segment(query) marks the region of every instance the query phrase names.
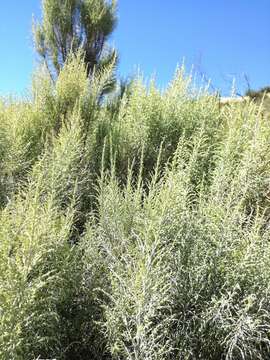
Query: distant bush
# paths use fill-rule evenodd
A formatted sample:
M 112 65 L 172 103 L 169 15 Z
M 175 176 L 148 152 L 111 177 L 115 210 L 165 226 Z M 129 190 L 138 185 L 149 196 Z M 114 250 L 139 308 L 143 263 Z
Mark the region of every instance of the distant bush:
M 270 321 L 269 170 L 269 144 L 270 128 L 255 103 L 220 108 L 216 97 L 194 87 L 190 78 L 180 68 L 166 91 L 160 92 L 153 83 L 146 86 L 141 78 L 135 79 L 120 96 L 105 98 L 104 92 L 113 69 L 107 69 L 88 79 L 82 58 L 78 55 L 70 57 L 54 85 L 44 69 L 34 76 L 32 96 L 22 101 L 2 101 L 0 108 L 0 337 L 0 355 L 3 360 L 48 358 L 67 359 L 125 359 L 129 360 L 194 359 L 217 360 L 268 359 L 270 354 Z
M 262 99 L 265 94 L 270 93 L 270 86 L 265 86 L 267 87 L 264 87 L 259 90 L 255 91 L 256 90 L 251 90 L 251 89 L 247 91 L 245 95 L 248 96 L 253 99 Z

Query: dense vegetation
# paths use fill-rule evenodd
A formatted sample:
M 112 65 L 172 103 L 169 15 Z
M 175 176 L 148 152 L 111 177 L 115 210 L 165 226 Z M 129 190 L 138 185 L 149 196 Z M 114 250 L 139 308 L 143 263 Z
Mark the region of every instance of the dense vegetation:
M 106 99 L 101 95 L 113 69 L 107 68 L 89 79 L 82 56 L 70 57 L 54 84 L 45 69 L 34 77 L 31 96 L 23 100 L 1 100 L 0 112 L 0 358 L 4 360 L 51 358 L 71 360 L 118 359 L 129 360 L 196 359 L 212 360 L 270 359 L 270 288 L 269 177 L 270 155 L 269 146 L 270 126 L 255 103 L 220 107 L 218 98 L 207 93 L 207 89 L 196 89 L 191 78 L 180 68 L 167 90 L 161 93 L 153 82 L 146 87 L 141 78 L 135 79 L 122 96 L 112 95 Z

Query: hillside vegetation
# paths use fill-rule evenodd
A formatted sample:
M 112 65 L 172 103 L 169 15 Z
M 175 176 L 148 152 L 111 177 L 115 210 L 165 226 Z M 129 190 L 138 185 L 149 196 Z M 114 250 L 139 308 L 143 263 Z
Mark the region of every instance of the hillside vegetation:
M 66 64 L 54 85 L 45 69 L 35 74 L 31 96 L 23 100 L 1 100 L 0 112 L 0 358 L 4 360 L 44 359 L 87 360 L 117 359 L 130 360 L 197 359 L 211 360 L 270 359 L 270 246 L 269 207 L 270 127 L 267 119 L 254 102 L 220 108 L 218 98 L 207 93 L 207 89 L 196 89 L 191 78 L 180 68 L 166 90 L 161 93 L 153 82 L 147 87 L 141 78 L 135 79 L 123 96 L 112 95 L 106 98 L 102 95 L 111 76 L 110 68 L 89 78 L 81 57 L 72 57 Z

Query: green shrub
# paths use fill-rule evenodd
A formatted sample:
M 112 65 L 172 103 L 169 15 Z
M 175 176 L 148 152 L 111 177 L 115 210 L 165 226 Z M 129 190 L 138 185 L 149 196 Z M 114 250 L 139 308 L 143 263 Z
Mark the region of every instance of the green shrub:
M 153 82 L 147 87 L 140 78 L 133 80 L 127 91 L 114 101 L 103 96 L 113 68 L 96 73 L 88 79 L 80 54 L 69 58 L 56 83 L 52 82 L 44 69 L 35 75 L 31 97 L 24 100 L 1 101 L 0 113 L 0 357 L 4 359 L 46 358 L 69 359 L 143 359 L 155 360 L 176 359 L 239 360 L 268 359 L 270 354 L 269 241 L 269 126 L 255 102 L 219 109 L 217 97 L 208 94 L 206 89 L 195 89 L 191 77 L 185 77 L 183 68 L 177 71 L 175 78 L 165 91 L 159 91 Z

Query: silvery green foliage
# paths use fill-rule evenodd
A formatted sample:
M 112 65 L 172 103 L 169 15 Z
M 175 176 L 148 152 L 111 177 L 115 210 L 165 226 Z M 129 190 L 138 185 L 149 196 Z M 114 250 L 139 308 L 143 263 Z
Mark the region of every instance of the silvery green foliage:
M 239 360 L 269 359 L 269 319 L 269 255 L 269 124 L 259 107 L 253 103 L 225 105 L 221 109 L 217 98 L 205 90 L 195 88 L 191 77 L 186 77 L 183 68 L 177 70 L 175 78 L 165 91 L 159 92 L 153 81 L 147 86 L 141 78 L 134 79 L 127 90 L 115 101 L 103 96 L 113 72 L 113 65 L 88 77 L 82 54 L 78 53 L 67 60 L 54 84 L 45 68 L 34 76 L 32 94 L 24 100 L 2 100 L 0 107 L 0 356 L 3 360 L 31 358 L 88 359 L 168 360 L 175 359 Z

